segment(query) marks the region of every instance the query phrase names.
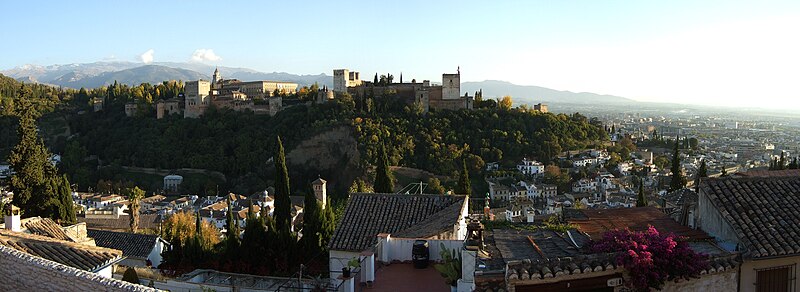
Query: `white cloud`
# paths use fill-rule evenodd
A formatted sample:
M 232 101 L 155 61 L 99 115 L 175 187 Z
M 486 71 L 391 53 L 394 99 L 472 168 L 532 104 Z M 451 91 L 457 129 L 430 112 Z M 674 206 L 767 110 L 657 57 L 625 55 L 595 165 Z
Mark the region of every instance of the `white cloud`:
M 196 50 L 195 50 L 191 57 L 191 60 L 197 62 L 214 61 L 218 61 L 222 59 L 222 58 L 214 53 L 213 49 L 198 49 Z
M 150 49 L 148 50 L 139 56 L 140 59 L 143 63 L 148 64 L 152 63 L 154 58 L 154 50 L 152 49 Z

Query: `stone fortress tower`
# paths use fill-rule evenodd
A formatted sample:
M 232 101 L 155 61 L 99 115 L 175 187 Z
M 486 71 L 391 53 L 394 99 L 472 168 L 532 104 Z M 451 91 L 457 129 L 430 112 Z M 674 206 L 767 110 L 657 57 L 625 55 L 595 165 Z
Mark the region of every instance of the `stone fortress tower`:
M 460 67 L 459 67 L 456 74 L 442 74 L 442 99 L 445 100 L 459 99 L 461 97 L 460 90 Z

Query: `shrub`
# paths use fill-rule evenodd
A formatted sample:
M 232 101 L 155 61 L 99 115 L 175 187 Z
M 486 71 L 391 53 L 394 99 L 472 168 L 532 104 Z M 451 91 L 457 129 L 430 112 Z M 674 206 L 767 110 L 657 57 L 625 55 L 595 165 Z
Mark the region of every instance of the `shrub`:
M 653 226 L 649 226 L 648 231 L 638 232 L 627 229 L 609 231 L 604 234 L 602 238 L 589 244 L 589 252 L 618 252 L 616 259 L 618 265 L 622 265 L 629 272 L 630 280 L 627 285 L 636 290 L 647 291 L 651 288 L 660 289 L 666 280 L 685 279 L 698 276 L 700 272 L 708 267 L 707 256 L 695 252 L 683 241 L 674 234 L 661 234 Z

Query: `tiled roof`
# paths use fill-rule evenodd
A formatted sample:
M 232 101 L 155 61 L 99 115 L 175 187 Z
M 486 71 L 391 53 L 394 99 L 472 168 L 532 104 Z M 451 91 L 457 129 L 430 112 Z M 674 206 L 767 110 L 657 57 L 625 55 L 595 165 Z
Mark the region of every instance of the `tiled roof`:
M 734 176 L 747 177 L 779 177 L 796 176 L 800 176 L 800 169 L 790 169 L 786 170 L 759 170 L 743 172 L 737 172 Z
M 394 236 L 415 238 L 422 237 L 429 237 L 440 233 L 448 228 L 452 229 L 459 219 L 461 208 L 465 203 L 466 196 L 434 195 L 408 195 L 357 193 L 352 195 L 348 202 L 344 215 L 336 229 L 329 245 L 331 250 L 357 251 L 364 251 L 377 243 L 377 235 L 381 233 L 388 233 Z
M 579 236 L 585 239 L 585 236 L 574 230 L 571 231 L 571 235 L 541 228 L 533 231 L 528 230 L 506 229 L 498 229 L 491 230 L 491 235 L 498 250 L 504 261 L 508 262 L 527 259 L 536 260 L 551 258 L 568 257 L 576 256 L 581 254 L 580 246 L 575 246 L 589 240 L 581 240 L 573 245 L 571 237 L 575 238 Z
M 89 237 L 94 238 L 97 246 L 121 250 L 124 256 L 128 257 L 147 258 L 158 240 L 158 236 L 153 235 L 137 234 L 122 232 L 107 231 L 91 229 L 87 229 L 87 233 Z
M 49 237 L 56 239 L 68 241 L 72 241 L 59 224 L 49 218 L 32 217 L 34 218 L 27 218 L 23 224 L 23 226 L 27 231 L 29 233 Z
M 581 255 L 574 257 L 559 258 L 553 259 L 529 260 L 524 260 L 508 264 L 507 277 L 508 281 L 521 280 L 526 280 L 545 279 L 567 275 L 587 274 L 594 272 L 619 270 L 621 274 L 623 267 L 616 265 L 616 253 L 604 253 L 602 254 Z
M 121 215 L 117 218 L 86 218 L 81 216 L 77 217 L 77 222 L 86 222 L 87 228 L 105 230 L 126 230 L 130 229 L 130 220 L 129 215 Z M 139 229 L 158 229 L 162 219 L 160 214 L 140 214 L 139 219 Z
M 18 232 L 14 232 L 0 229 L 0 244 L 10 247 L 23 252 L 83 270 L 94 272 L 106 266 L 122 259 L 122 251 L 101 247 L 92 246 L 60 240 L 38 235 Z
M 664 198 L 667 202 L 672 204 L 676 206 L 682 206 L 686 203 L 692 204 L 696 204 L 698 199 L 697 193 L 692 190 L 687 188 L 682 189 L 673 191 L 666 194 Z
M 701 185 L 701 196 L 706 197 L 719 212 L 722 218 L 735 231 L 736 235 L 747 251 L 744 255 L 756 258 L 774 256 L 784 256 L 800 254 L 800 192 L 800 176 L 792 177 L 755 177 L 707 179 Z
M 689 238 L 691 240 L 704 240 L 713 238 L 701 230 L 692 229 L 686 226 L 681 225 L 677 222 L 659 210 L 653 207 L 638 207 L 636 208 L 622 208 L 598 210 L 580 210 L 584 218 L 567 219 L 569 223 L 577 225 L 579 230 L 586 233 L 593 239 L 600 239 L 605 232 L 611 230 L 628 228 L 634 231 L 644 231 L 651 225 L 661 232 L 671 232 L 677 235 Z

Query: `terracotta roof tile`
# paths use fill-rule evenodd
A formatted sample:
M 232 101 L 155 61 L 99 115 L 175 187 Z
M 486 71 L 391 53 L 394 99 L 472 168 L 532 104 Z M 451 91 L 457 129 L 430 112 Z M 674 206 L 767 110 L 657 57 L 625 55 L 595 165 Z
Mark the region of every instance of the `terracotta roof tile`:
M 331 250 L 357 251 L 366 250 L 377 243 L 377 235 L 381 233 L 389 233 L 397 236 L 410 237 L 429 237 L 440 233 L 456 224 L 459 219 L 461 208 L 466 202 L 466 196 L 434 195 L 409 195 L 357 193 L 352 195 L 345 210 L 345 214 L 337 227 L 329 245 Z
M 49 218 L 43 218 L 35 217 L 26 219 L 23 225 L 26 230 L 30 233 L 38 235 L 45 236 L 61 240 L 72 241 L 59 224 Z
M 800 254 L 800 225 L 796 224 L 800 221 L 800 177 L 796 176 L 785 177 L 731 177 L 705 180 L 701 185 L 701 197 L 706 197 L 735 232 L 747 251 L 745 255 L 756 258 L 763 257 Z
M 597 239 L 601 238 L 603 233 L 611 230 L 628 228 L 635 231 L 645 231 L 650 224 L 662 232 L 671 232 L 683 237 L 687 237 L 691 240 L 704 240 L 713 238 L 701 230 L 692 229 L 686 226 L 681 225 L 677 222 L 659 210 L 653 207 L 638 207 L 636 208 L 625 208 L 598 210 L 580 210 L 584 218 L 567 220 L 569 223 L 577 225 L 579 230 L 586 233 L 593 239 Z
M 158 236 L 153 235 L 137 234 L 122 232 L 106 231 L 100 230 L 88 229 L 87 232 L 88 236 L 95 239 L 97 246 L 121 250 L 126 257 L 134 257 L 147 259 L 158 239 Z
M 4 245 L 29 254 L 50 260 L 86 271 L 94 272 L 114 262 L 122 259 L 122 251 L 106 248 L 86 245 L 77 243 L 54 239 L 49 237 L 5 230 L 0 230 L 0 244 Z
M 119 218 L 93 218 L 77 217 L 77 222 L 86 222 L 87 228 L 105 230 L 110 230 L 121 231 L 130 229 L 130 220 L 129 215 L 120 215 Z M 162 219 L 160 214 L 140 214 L 139 219 L 139 228 L 144 229 L 159 229 Z

